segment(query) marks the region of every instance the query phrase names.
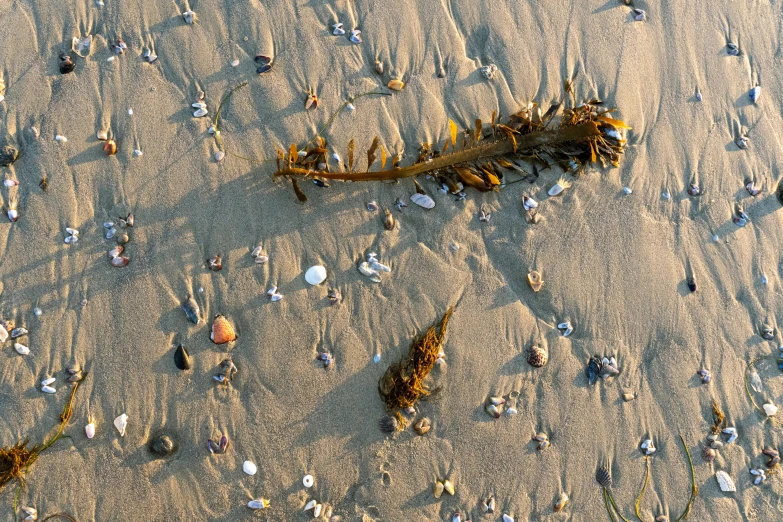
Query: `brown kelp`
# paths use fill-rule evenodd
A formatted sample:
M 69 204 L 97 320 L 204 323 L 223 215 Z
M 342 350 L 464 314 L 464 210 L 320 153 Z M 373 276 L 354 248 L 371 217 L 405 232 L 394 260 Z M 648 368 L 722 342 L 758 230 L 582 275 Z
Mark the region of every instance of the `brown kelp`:
M 25 483 L 24 476 L 32 464 L 36 461 L 39 456 L 60 438 L 72 414 L 74 397 L 77 390 L 89 373 L 85 373 L 79 381 L 75 382 L 61 414 L 59 427 L 56 433 L 47 441 L 42 444 L 28 447 L 29 439 L 18 442 L 13 446 L 0 448 L 0 492 L 11 482 L 17 481 L 18 487 L 14 500 L 14 511 L 16 511 L 16 506 L 21 488 Z
M 439 358 L 448 322 L 453 310 L 450 306 L 438 324 L 432 326 L 422 335 L 417 336 L 411 344 L 408 354 L 401 361 L 391 364 L 379 381 L 378 390 L 380 395 L 389 410 L 406 408 L 414 405 L 418 400 L 431 395 L 436 390 L 431 390 L 424 382 Z
M 320 135 L 300 152 L 294 143 L 285 151 L 277 150 L 277 170 L 273 176 L 289 178 L 299 201 L 308 200 L 297 183 L 297 179 L 308 178 L 325 187 L 327 180 L 342 181 L 384 181 L 414 178 L 423 174 L 430 174 L 454 193 L 458 193 L 468 186 L 483 192 L 496 190 L 505 185 L 504 170 L 522 172 L 529 181 L 537 179 L 536 163 L 546 168 L 555 164 L 578 175 L 590 164 L 618 165 L 625 146 L 622 131 L 630 128 L 622 121 L 609 117 L 615 108 L 604 108 L 601 100 L 593 99 L 576 105 L 571 80 L 566 80 L 564 97 L 554 104 L 543 114 L 537 104 L 531 103 L 513 115 L 503 125 L 494 111 L 487 129 L 480 119 L 475 120 L 475 127 L 463 131 L 459 146 L 457 125 L 449 119 L 449 136 L 439 150 L 430 143 L 423 143 L 414 165 L 401 166 L 401 153 L 391 156 L 376 135 L 367 151 L 367 170 L 358 171 L 354 140 L 349 140 L 345 162 L 336 155 L 337 169 L 330 167 L 326 140 Z M 533 162 L 534 173 L 530 176 L 512 160 L 527 160 Z M 564 107 L 570 93 L 573 107 Z M 370 170 L 379 158 L 380 170 Z
M 611 474 L 607 466 L 601 466 L 596 474 L 596 479 L 601 487 L 605 506 L 609 519 L 613 522 L 617 521 L 617 517 L 624 522 L 631 522 L 622 515 L 611 493 Z M 683 511 L 673 522 L 679 522 L 686 519 L 689 515 L 698 493 L 695 478 L 695 472 L 691 456 L 688 448 L 683 436 L 681 434 L 680 437 L 687 459 L 691 475 L 691 491 L 689 499 Z M 642 522 L 640 508 L 643 497 L 649 482 L 651 471 L 650 460 L 650 456 L 645 456 L 645 461 L 646 471 L 642 487 L 635 503 L 635 514 L 637 519 Z

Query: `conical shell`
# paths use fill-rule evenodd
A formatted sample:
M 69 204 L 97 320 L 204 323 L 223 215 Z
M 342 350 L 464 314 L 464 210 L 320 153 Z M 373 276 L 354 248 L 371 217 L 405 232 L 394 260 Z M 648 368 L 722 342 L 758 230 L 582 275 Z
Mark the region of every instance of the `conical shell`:
M 543 280 L 541 275 L 538 271 L 534 270 L 528 274 L 527 278 L 530 285 L 534 292 L 539 292 L 543 285 Z
M 114 419 L 114 425 L 120 434 L 122 438 L 125 434 L 127 426 L 127 422 L 128 418 L 127 414 L 123 413 L 123 414 Z
M 732 492 L 736 491 L 736 487 L 734 482 L 730 476 L 726 472 L 721 470 L 716 472 L 716 478 L 720 487 L 721 491 L 726 492 Z
M 544 349 L 539 346 L 534 345 L 528 349 L 528 353 L 527 360 L 530 365 L 537 368 L 543 367 L 547 363 L 548 359 L 548 352 Z
M 212 326 L 210 338 L 215 344 L 224 344 L 236 340 L 237 338 L 233 328 L 227 319 L 221 314 L 216 315 Z

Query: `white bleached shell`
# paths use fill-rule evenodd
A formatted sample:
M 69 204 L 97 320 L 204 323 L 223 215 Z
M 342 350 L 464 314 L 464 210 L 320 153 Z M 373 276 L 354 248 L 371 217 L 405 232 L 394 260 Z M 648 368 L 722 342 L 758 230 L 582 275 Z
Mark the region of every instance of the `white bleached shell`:
M 114 419 L 113 423 L 122 438 L 124 436 L 126 431 L 128 418 L 127 414 L 123 413 L 123 414 Z
M 41 391 L 45 393 L 52 394 L 56 393 L 56 389 L 50 386 L 46 385 L 45 385 L 41 387 Z
M 369 278 L 374 282 L 381 283 L 381 278 L 379 273 L 371 268 L 367 262 L 363 262 L 358 265 L 358 269 L 361 274 Z
M 514 522 L 514 518 L 513 517 L 509 515 L 504 513 L 502 516 L 502 518 L 503 522 Z
M 344 35 L 346 32 L 342 23 L 338 22 L 332 25 L 333 31 L 333 35 Z
M 0 327 L 0 343 L 2 343 L 6 342 L 9 336 L 9 332 L 8 331 L 5 327 L 1 326 Z
M 736 491 L 736 487 L 734 482 L 730 476 L 726 472 L 721 470 L 722 471 L 717 471 L 715 475 L 719 485 L 720 489 L 724 492 L 732 492 Z
M 105 141 L 108 139 L 108 132 L 104 130 L 101 130 L 96 133 L 96 137 L 98 140 Z
M 11 222 L 16 222 L 18 219 L 18 211 L 15 209 L 8 209 L 7 214 L 8 217 Z
M 623 190 L 626 195 L 630 195 L 633 192 L 631 188 L 626 186 L 627 187 L 623 187 Z
M 26 346 L 19 343 L 14 343 L 14 347 L 17 352 L 21 355 L 29 355 L 30 353 L 30 349 Z
M 753 103 L 757 103 L 758 100 L 760 96 L 761 90 L 760 86 L 755 86 L 750 90 L 749 95 L 750 99 Z
M 251 256 L 255 258 L 261 255 L 263 249 L 261 245 L 259 245 L 251 252 Z
M 41 384 L 45 386 L 53 384 L 56 380 L 56 378 L 55 377 L 51 377 L 44 380 L 43 380 Z
M 555 196 L 560 194 L 565 189 L 558 183 L 557 182 L 554 186 L 549 189 L 548 194 L 551 196 Z
M 724 429 L 721 431 L 725 434 L 729 435 L 728 440 L 727 438 L 727 443 L 731 443 L 735 441 L 738 437 L 737 429 L 733 427 L 728 427 Z
M 390 273 L 391 271 L 390 267 L 381 263 L 374 259 L 368 260 L 368 264 L 371 269 L 379 272 L 383 272 Z
M 434 200 L 429 196 L 424 194 L 414 193 L 410 198 L 411 201 L 421 207 L 426 209 L 430 209 L 434 208 L 435 204 Z
M 66 137 L 62 135 L 56 135 L 55 138 L 55 140 L 61 143 L 64 143 L 68 141 Z
M 202 108 L 197 109 L 193 114 L 193 116 L 197 118 L 205 116 L 209 113 L 207 109 L 202 107 Z
M 243 470 L 246 474 L 251 475 L 251 476 L 256 474 L 257 470 L 257 466 L 252 462 L 248 460 L 243 463 Z
M 314 518 L 318 518 L 320 516 L 322 509 L 322 504 L 316 504 L 313 510 L 313 516 Z
M 311 267 L 306 271 L 305 275 L 305 279 L 309 284 L 314 286 L 319 284 L 326 280 L 327 274 L 325 267 L 320 265 L 316 265 Z
M 358 44 L 362 43 L 361 32 L 361 31 L 357 29 L 353 29 L 351 32 L 351 36 L 349 38 L 350 41 L 354 43 Z
M 523 206 L 525 210 L 532 210 L 538 207 L 538 202 L 533 199 L 533 198 L 525 196 L 524 198 L 523 196 Z
M 304 510 L 306 511 L 314 508 L 317 504 L 318 503 L 314 500 L 311 500 L 305 505 Z
M 313 476 L 308 474 L 303 477 L 303 483 L 304 487 L 308 488 L 312 487 L 314 483 L 314 479 Z
M 568 321 L 557 324 L 557 329 L 562 330 L 562 334 L 565 338 L 566 337 L 570 336 L 573 331 L 573 327 L 569 321 Z
M 89 422 L 85 427 L 85 433 L 88 439 L 90 439 L 94 438 L 95 434 L 96 427 L 94 422 Z
M 255 499 L 248 502 L 247 506 L 252 509 L 264 509 L 268 507 L 269 505 L 269 501 L 265 499 Z
M 777 414 L 778 408 L 774 404 L 770 403 L 766 403 L 762 406 L 767 416 L 771 417 Z

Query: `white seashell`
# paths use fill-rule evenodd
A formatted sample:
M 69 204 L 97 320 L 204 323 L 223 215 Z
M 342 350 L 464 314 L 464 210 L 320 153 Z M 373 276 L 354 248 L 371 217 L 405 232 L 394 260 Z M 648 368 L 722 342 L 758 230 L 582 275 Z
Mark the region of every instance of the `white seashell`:
M 143 152 L 139 149 L 135 149 L 134 151 L 134 155 L 137 157 L 139 157 L 143 155 Z
M 327 278 L 327 273 L 325 267 L 320 265 L 316 265 L 311 267 L 306 271 L 305 275 L 305 279 L 309 284 L 314 286 L 322 283 Z
M 718 234 L 713 235 L 713 238 L 712 238 L 714 242 L 718 242 L 719 241 L 719 237 Z
M 259 245 L 251 252 L 251 256 L 255 258 L 259 256 L 263 250 L 263 249 L 261 245 Z
M 47 385 L 45 385 L 41 387 L 41 391 L 48 394 L 52 394 L 56 393 L 56 389 Z
M 368 262 L 369 267 L 373 270 L 380 272 L 384 272 L 389 273 L 391 272 L 391 268 L 386 265 L 380 263 L 376 260 L 373 260 Z
M 342 162 L 341 158 L 338 153 L 336 153 L 336 152 L 332 154 L 332 158 L 339 163 L 343 163 Z
M 313 486 L 314 482 L 314 478 L 313 476 L 308 474 L 303 477 L 303 481 L 302 481 L 305 488 L 309 488 Z
M 225 153 L 224 152 L 219 150 L 214 154 L 214 158 L 217 163 L 218 161 L 218 163 L 223 161 L 225 157 Z
M 381 360 L 381 355 L 379 354 L 375 354 L 373 358 L 374 363 L 378 364 Z
M 514 518 L 509 515 L 504 513 L 502 516 L 502 518 L 503 522 L 514 522 Z
M 3 183 L 4 183 L 4 186 L 9 187 L 18 186 L 19 184 L 20 183 L 16 180 L 12 179 L 5 179 Z
M 668 191 L 664 191 L 663 193 L 662 191 L 662 197 L 667 200 L 669 200 L 671 197 L 670 193 Z
M 277 293 L 277 287 L 273 285 L 273 286 L 269 287 L 271 288 L 267 291 L 267 295 L 270 296 L 271 296 Z
M 332 25 L 333 31 L 333 35 L 337 35 L 340 36 L 345 34 L 346 32 L 342 23 L 338 22 Z
M 461 515 L 459 511 L 457 512 L 455 512 L 452 518 L 452 522 L 461 522 Z
M 104 130 L 101 130 L 96 133 L 96 137 L 98 140 L 105 141 L 108 139 L 108 132 Z
M 14 347 L 17 352 L 21 355 L 29 355 L 30 353 L 30 349 L 26 346 L 19 343 L 14 343 Z
M 24 521 L 33 521 L 37 520 L 38 516 L 36 509 L 28 506 L 20 507 L 20 509 L 25 516 Z
M 134 109 L 130 108 L 128 110 L 128 115 L 131 116 L 133 115 L 133 110 Z
M 88 439 L 92 439 L 95 435 L 95 431 L 96 427 L 94 422 L 89 422 L 85 427 L 85 433 Z
M 114 419 L 113 423 L 122 438 L 124 436 L 126 431 L 128 418 L 127 414 L 123 413 L 123 414 Z
M 49 385 L 55 382 L 56 380 L 56 378 L 55 377 L 51 377 L 42 381 L 41 385 Z
M 729 438 L 727 439 L 727 443 L 731 443 L 735 441 L 738 437 L 737 429 L 733 427 L 728 427 L 724 429 L 721 431 L 725 434 L 729 435 Z
M 15 209 L 10 209 L 6 212 L 8 217 L 11 222 L 16 222 L 18 219 L 18 211 Z
M 626 187 L 623 188 L 623 190 L 626 195 L 630 195 L 633 192 L 631 188 L 626 186 Z
M 351 32 L 351 36 L 349 38 L 350 41 L 354 43 L 358 44 L 362 43 L 361 32 L 361 31 L 357 29 L 353 29 Z
M 517 409 L 513 407 L 510 407 L 506 409 L 505 414 L 508 415 L 514 415 L 518 413 Z
M 305 505 L 304 510 L 306 511 L 314 508 L 317 504 L 318 503 L 314 500 L 311 500 Z
M 523 206 L 525 210 L 532 210 L 536 208 L 537 208 L 538 204 L 539 203 L 532 198 L 527 196 L 523 196 Z
M 424 194 L 414 193 L 410 198 L 411 201 L 421 207 L 426 209 L 430 209 L 434 208 L 435 204 L 434 200 L 429 196 Z
M 205 116 L 208 114 L 208 110 L 205 108 L 198 108 L 193 114 L 193 116 L 197 118 Z
M 555 196 L 560 194 L 565 189 L 558 183 L 557 182 L 554 186 L 549 189 L 548 194 L 551 196 Z
M 68 141 L 66 137 L 62 135 L 56 135 L 55 138 L 55 140 L 61 143 L 64 143 Z
M 768 284 L 768 279 L 766 275 L 762 274 L 761 280 L 762 284 Z
M 192 103 L 191 107 L 197 109 L 203 108 L 206 109 L 207 107 L 207 105 L 205 103 L 201 102 L 196 102 Z
M 258 264 L 263 264 L 267 262 L 268 262 L 269 259 L 268 256 L 262 255 L 260 255 L 255 258 L 255 263 Z
M 749 379 L 750 385 L 753 390 L 758 393 L 762 392 L 763 388 L 763 384 L 758 372 L 754 369 L 749 375 Z
M 248 460 L 243 463 L 243 470 L 246 474 L 251 475 L 251 476 L 256 474 L 257 470 L 257 466 L 252 462 Z
M 238 59 L 236 59 L 231 62 L 231 66 L 234 67 L 238 66 L 240 62 Z
M 37 307 L 36 306 L 33 310 L 33 312 L 36 317 L 40 317 L 42 314 L 43 313 L 41 309 Z
M 726 472 L 721 470 L 716 472 L 716 478 L 720 487 L 721 491 L 726 492 L 732 492 L 736 491 L 736 487 L 734 482 L 730 476 Z
M 194 22 L 195 14 L 192 10 L 188 10 L 182 14 L 183 18 L 186 22 L 188 24 L 193 24 Z
M 270 301 L 275 302 L 280 301 L 283 297 L 283 295 L 278 293 L 275 293 L 270 296 Z
M 353 111 L 355 110 L 355 106 L 351 103 L 348 103 L 346 106 L 346 107 L 349 111 Z
M 115 60 L 115 56 L 109 56 L 107 59 L 108 62 L 113 62 Z
M 648 439 L 641 444 L 641 448 L 645 454 L 646 455 L 651 455 L 655 453 L 656 449 L 652 440 Z
M 264 509 L 268 507 L 269 505 L 269 501 L 265 499 L 256 499 L 248 502 L 247 506 L 252 509 Z
M 757 103 L 758 100 L 760 96 L 761 90 L 760 86 L 755 86 L 750 90 L 749 95 L 750 99 L 753 103 Z
M 371 268 L 367 262 L 363 262 L 358 265 L 358 269 L 361 274 L 369 278 L 373 281 L 378 283 L 381 282 L 380 274 L 376 271 Z
M 766 403 L 762 406 L 767 416 L 771 417 L 777 414 L 778 409 L 774 404 L 770 403 Z
M 557 328 L 563 331 L 562 333 L 564 337 L 568 337 L 573 331 L 573 327 L 569 321 L 568 321 L 557 324 Z
M 320 516 L 322 509 L 322 505 L 320 504 L 316 504 L 313 510 L 313 516 L 314 518 L 318 518 Z

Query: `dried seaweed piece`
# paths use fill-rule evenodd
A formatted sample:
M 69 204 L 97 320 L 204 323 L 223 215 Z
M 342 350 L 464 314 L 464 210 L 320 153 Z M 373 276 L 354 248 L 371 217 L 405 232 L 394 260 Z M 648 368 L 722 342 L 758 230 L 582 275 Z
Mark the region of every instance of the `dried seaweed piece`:
M 451 140 L 451 144 L 452 148 L 456 147 L 457 131 L 457 127 L 454 121 L 450 119 L 449 120 L 449 128 Z
M 725 420 L 725 415 L 717 402 L 718 401 L 713 400 L 712 406 L 712 410 L 713 424 L 711 428 L 712 433 L 717 434 L 722 430 L 723 424 Z
M 379 146 L 379 138 L 376 136 L 373 141 L 370 148 L 367 153 L 368 155 L 368 171 L 374 162 L 376 158 L 375 153 Z
M 351 139 L 348 144 L 348 155 L 347 153 L 349 171 L 353 173 L 354 161 L 354 139 Z
M 414 339 L 410 347 L 408 355 L 399 362 L 391 365 L 386 371 L 379 381 L 378 388 L 379 394 L 389 410 L 400 409 L 413 406 L 419 400 L 429 396 L 436 390 L 431 390 L 424 382 L 434 366 L 439 357 L 448 322 L 453 310 L 451 306 L 437 325 L 433 325 L 423 334 Z

